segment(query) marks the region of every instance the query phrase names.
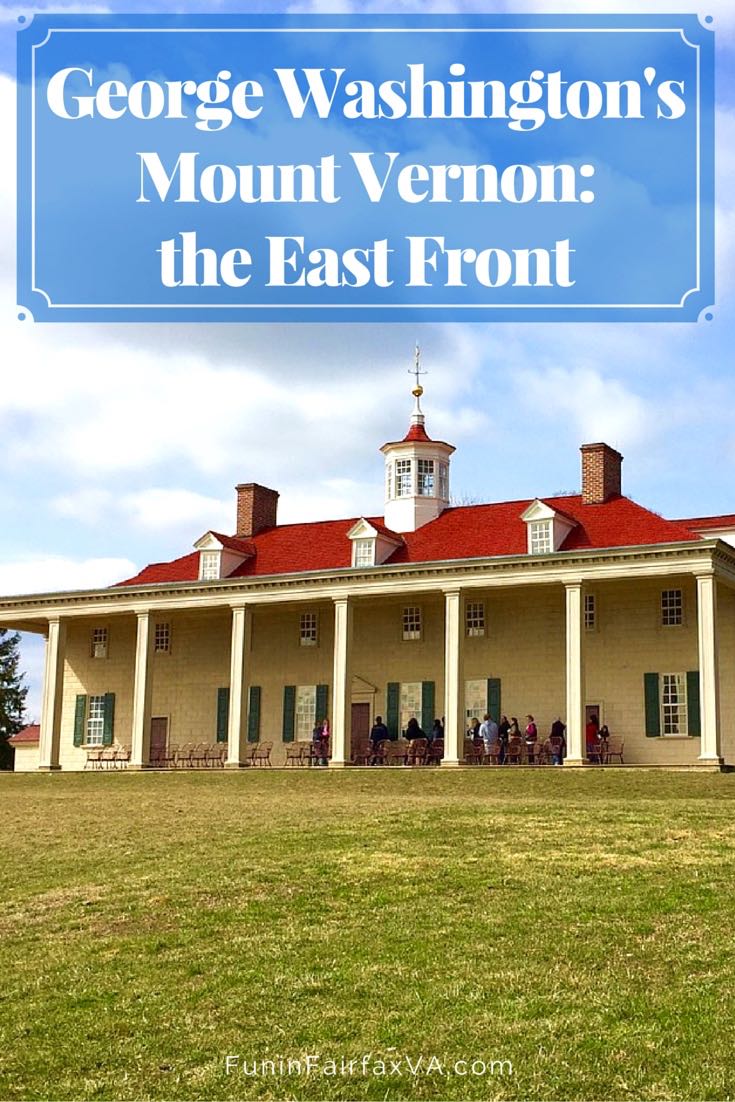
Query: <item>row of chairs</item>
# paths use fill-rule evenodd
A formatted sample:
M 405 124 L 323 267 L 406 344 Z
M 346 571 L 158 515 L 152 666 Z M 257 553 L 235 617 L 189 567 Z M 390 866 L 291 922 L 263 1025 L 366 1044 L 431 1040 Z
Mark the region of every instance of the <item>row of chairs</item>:
M 224 768 L 227 757 L 227 745 L 222 743 L 209 744 L 199 743 L 197 744 L 171 745 L 166 748 L 151 753 L 150 765 L 160 768 Z M 246 764 L 252 766 L 271 766 L 272 742 L 249 744 L 245 760 Z
M 430 741 L 425 738 L 415 739 L 411 741 L 402 738 L 397 740 L 384 740 L 374 746 L 369 742 L 353 749 L 352 759 L 355 764 L 368 765 L 402 765 L 415 766 L 440 764 L 443 757 L 444 747 L 443 740 L 437 739 Z
M 106 747 L 91 747 L 87 749 L 84 769 L 103 770 L 127 768 L 130 760 L 130 749 L 117 744 Z
M 465 740 L 465 759 L 469 764 L 485 765 L 497 765 L 501 763 L 511 765 L 549 765 L 557 755 L 560 748 L 551 738 L 530 744 L 526 743 L 523 738 L 510 739 L 505 749 L 498 741 L 488 749 L 481 745 L 476 747 L 470 738 Z M 597 764 L 608 764 L 616 760 L 623 764 L 624 740 L 612 737 L 607 741 L 599 742 L 593 750 L 588 751 L 589 760 Z

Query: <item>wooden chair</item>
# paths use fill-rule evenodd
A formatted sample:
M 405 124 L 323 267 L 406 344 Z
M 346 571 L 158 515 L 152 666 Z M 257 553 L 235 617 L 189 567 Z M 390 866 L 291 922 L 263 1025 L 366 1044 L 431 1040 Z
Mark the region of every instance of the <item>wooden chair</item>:
M 366 759 L 366 764 L 371 764 L 382 765 L 386 764 L 388 749 L 391 744 L 390 740 L 385 739 L 375 744 L 369 744 Z
M 624 740 L 615 737 L 611 737 L 608 742 L 606 757 L 606 762 L 609 763 L 613 757 L 617 758 L 621 764 L 624 764 L 623 754 L 624 748 Z
M 187 743 L 177 747 L 176 746 L 174 760 L 175 767 L 188 768 L 192 767 L 191 755 L 193 747 L 192 744 Z
M 534 764 L 539 765 L 544 765 L 548 764 L 549 758 L 549 747 L 548 740 L 543 742 L 539 741 L 536 742 L 535 747 Z
M 304 741 L 298 741 L 287 746 L 285 764 L 287 765 L 302 767 L 310 764 L 311 759 L 312 743 Z
M 506 752 L 506 762 L 510 765 L 516 764 L 517 765 L 521 764 L 523 757 L 525 747 L 523 741 L 520 737 L 514 737 L 509 740 Z
M 262 767 L 272 767 L 270 757 L 273 745 L 272 742 L 261 743 L 254 747 L 252 758 L 252 765 Z
M 213 768 L 224 767 L 226 755 L 226 743 L 217 743 L 205 747 L 204 766 Z
M 390 741 L 387 743 L 385 756 L 386 764 L 391 765 L 405 765 L 408 751 L 408 745 L 405 740 Z
M 192 746 L 190 754 L 190 761 L 192 768 L 201 768 L 206 766 L 207 744 L 200 743 Z
M 130 761 L 131 751 L 129 747 L 118 745 L 115 748 L 115 762 L 117 768 L 126 769 Z
M 478 760 L 476 747 L 471 739 L 465 738 L 464 743 L 464 758 L 467 764 L 478 764 Z
M 433 739 L 428 747 L 427 764 L 434 765 L 438 765 L 440 764 L 444 754 L 444 739 Z
M 87 768 L 96 769 L 101 768 L 100 761 L 102 751 L 102 747 L 96 747 L 92 748 L 88 748 L 86 752 L 86 759 L 84 767 L 85 771 Z
M 406 763 L 410 765 L 421 765 L 425 763 L 428 746 L 428 739 L 424 738 L 416 738 L 411 741 L 408 748 L 406 756 Z
M 116 768 L 115 755 L 115 749 L 111 746 L 103 749 L 100 756 L 100 768 L 111 769 Z
M 502 751 L 502 745 L 498 739 L 496 742 L 490 744 L 489 748 L 485 751 L 484 761 L 490 765 L 497 765 L 499 764 Z

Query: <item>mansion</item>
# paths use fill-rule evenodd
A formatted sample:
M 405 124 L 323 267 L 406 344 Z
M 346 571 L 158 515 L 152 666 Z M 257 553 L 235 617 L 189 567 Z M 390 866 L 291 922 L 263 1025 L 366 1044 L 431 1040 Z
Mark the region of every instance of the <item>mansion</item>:
M 113 588 L 0 598 L 0 626 L 46 636 L 42 714 L 37 746 L 18 755 L 18 768 L 83 770 L 91 747 L 127 747 L 130 768 L 145 768 L 169 745 L 222 743 L 229 768 L 247 764 L 253 743 L 273 743 L 273 764 L 283 764 L 289 743 L 309 739 L 316 721 L 331 721 L 331 768 L 351 764 L 353 739 L 363 740 L 378 714 L 395 739 L 414 715 L 427 732 L 437 716 L 445 720 L 443 768 L 464 764 L 464 733 L 471 717 L 534 714 L 542 738 L 558 716 L 567 724 L 567 765 L 585 765 L 585 723 L 593 713 L 625 744 L 625 764 L 718 768 L 735 761 L 735 515 L 666 521 L 621 494 L 621 454 L 603 442 L 581 446 L 581 493 L 465 507 L 450 505 L 451 444 L 431 438 L 426 428 L 418 379 L 406 436 L 384 444 L 385 515 L 279 525 L 277 491 L 252 483 L 237 486 L 235 533 L 206 532 L 182 558 L 150 565 Z

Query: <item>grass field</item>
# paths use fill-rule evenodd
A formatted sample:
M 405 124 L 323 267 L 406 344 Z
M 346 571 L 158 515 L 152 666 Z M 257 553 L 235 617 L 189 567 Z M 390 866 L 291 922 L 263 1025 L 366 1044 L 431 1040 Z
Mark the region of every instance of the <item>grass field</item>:
M 732 1033 L 735 1013 L 735 776 L 591 771 L 254 771 L 237 774 L 0 776 L 3 859 L 0 868 L 0 1098 L 309 1099 L 721 1099 L 735 1097 Z M 299 1075 L 225 1073 L 227 1054 L 247 1062 L 317 1056 L 319 1068 Z M 454 1071 L 455 1060 L 512 1061 L 477 1076 Z M 353 1075 L 331 1074 L 329 1060 L 356 1059 Z

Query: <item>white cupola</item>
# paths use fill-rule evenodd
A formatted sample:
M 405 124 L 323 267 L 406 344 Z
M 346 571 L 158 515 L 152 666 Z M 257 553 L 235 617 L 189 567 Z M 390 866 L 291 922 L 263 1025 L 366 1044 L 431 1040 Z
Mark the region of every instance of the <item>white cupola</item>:
M 445 442 L 432 440 L 426 432 L 424 415 L 419 404 L 424 390 L 420 384 L 420 351 L 417 345 L 415 366 L 411 373 L 416 375 L 416 384 L 412 391 L 414 398 L 414 406 L 408 431 L 402 440 L 383 444 L 381 451 L 385 458 L 385 504 L 384 517 L 386 528 L 398 533 L 412 532 L 438 517 L 449 504 L 449 459 L 456 448 Z

